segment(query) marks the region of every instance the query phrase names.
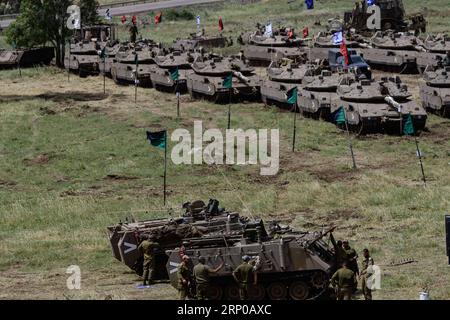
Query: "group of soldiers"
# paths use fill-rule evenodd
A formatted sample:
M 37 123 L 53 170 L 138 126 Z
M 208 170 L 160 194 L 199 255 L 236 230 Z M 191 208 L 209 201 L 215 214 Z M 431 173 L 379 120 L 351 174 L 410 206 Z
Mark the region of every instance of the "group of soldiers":
M 368 249 L 363 249 L 363 258 L 360 271 L 358 267 L 358 255 L 355 249 L 351 248 L 348 241 L 338 241 L 335 245 L 335 249 L 337 265 L 341 267 L 332 275 L 331 282 L 336 291 L 336 296 L 338 300 L 351 300 L 353 293 L 357 290 L 358 280 L 361 282 L 361 289 L 364 296 L 365 300 L 372 300 L 372 292 L 370 284 L 368 283 L 368 279 L 372 276 L 374 261 L 372 258 Z
M 334 245 L 336 262 L 340 268 L 334 273 L 331 279 L 331 285 L 336 289 L 336 296 L 338 300 L 351 300 L 353 293 L 357 290 L 358 280 L 360 281 L 363 295 L 366 300 L 372 300 L 372 291 L 368 283 L 368 279 L 372 276 L 374 261 L 371 256 L 368 249 L 363 249 L 363 258 L 360 271 L 358 264 L 358 255 L 355 249 L 350 246 L 348 241 L 339 241 L 335 242 L 333 237 L 332 241 Z M 192 267 L 192 263 L 190 257 L 184 254 L 181 256 L 181 262 L 177 269 L 179 298 L 182 300 L 193 297 L 195 291 L 195 297 L 199 300 L 204 300 L 208 299 L 208 290 L 210 286 L 210 276 L 220 271 L 224 265 L 223 261 L 218 267 L 214 268 L 207 265 L 205 257 L 200 256 L 196 265 Z M 257 284 L 258 278 L 255 264 L 251 262 L 251 258 L 246 255 L 242 257 L 242 262 L 232 273 L 234 279 L 239 289 L 239 295 L 241 300 L 247 300 L 249 297 L 248 292 L 249 286 Z M 154 284 L 154 276 L 155 254 L 161 248 L 153 236 L 143 236 L 142 241 L 138 248 L 143 256 L 143 286 Z

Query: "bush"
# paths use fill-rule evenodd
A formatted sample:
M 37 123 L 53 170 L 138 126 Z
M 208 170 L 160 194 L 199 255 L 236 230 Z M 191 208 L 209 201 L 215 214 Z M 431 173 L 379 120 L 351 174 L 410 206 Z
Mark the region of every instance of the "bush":
M 170 21 L 185 20 L 194 20 L 196 15 L 192 12 L 186 9 L 179 10 L 173 9 L 171 9 L 164 12 L 163 16 L 163 20 L 164 18 Z

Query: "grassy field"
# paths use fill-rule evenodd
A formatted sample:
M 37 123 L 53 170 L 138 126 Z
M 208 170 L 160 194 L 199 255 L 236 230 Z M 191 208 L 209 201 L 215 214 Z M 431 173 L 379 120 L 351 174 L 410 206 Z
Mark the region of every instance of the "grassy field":
M 135 288 L 138 278 L 111 256 L 105 228 L 131 214 L 138 219 L 167 216 L 162 204 L 162 152 L 150 147 L 145 139 L 145 129 L 180 128 L 192 129 L 194 120 L 203 120 L 204 127 L 225 128 L 227 107 L 194 100 L 182 95 L 182 119 L 176 119 L 176 100 L 174 96 L 148 89 L 139 89 L 138 103 L 134 104 L 134 89 L 115 85 L 107 80 L 107 94 L 103 96 L 103 81 L 98 77 L 83 79 L 72 76 L 68 82 L 66 73 L 53 68 L 24 69 L 20 78 L 16 70 L 0 72 L 0 271 L 0 298 L 77 299 L 174 299 L 176 291 L 166 284 L 159 284 L 151 289 L 142 291 Z M 178 211 L 181 203 L 189 200 L 216 198 L 227 208 L 249 215 L 286 220 L 301 229 L 316 229 L 332 223 L 338 225 L 337 237 L 349 239 L 358 251 L 368 246 L 383 272 L 382 289 L 373 294 L 375 299 L 416 299 L 424 286 L 429 287 L 432 299 L 450 299 L 450 270 L 446 264 L 444 218 L 450 207 L 450 120 L 430 115 L 426 130 L 420 138 L 428 184 L 423 186 L 413 138 L 377 135 L 353 139 L 359 169 L 352 172 L 346 136 L 332 124 L 300 118 L 296 153 L 291 153 L 292 114 L 258 104 L 233 104 L 233 128 L 279 128 L 281 133 L 280 173 L 273 177 L 260 177 L 258 166 L 226 166 L 216 169 L 205 165 L 191 166 L 169 165 L 169 207 Z M 252 27 L 256 21 L 286 17 L 288 21 L 295 21 L 296 12 L 287 8 L 284 1 L 271 1 L 260 5 L 222 7 L 209 15 L 206 21 L 211 32 L 216 26 L 216 16 L 222 15 L 226 26 Z M 154 37 L 169 40 L 183 33 L 195 30 L 195 22 L 180 22 L 161 24 Z M 82 268 L 82 291 L 69 291 L 66 287 L 66 267 L 76 264 Z M 344 1 L 318 3 L 314 14 L 344 7 Z M 417 76 L 404 77 L 417 99 Z M 417 263 L 393 267 L 389 263 L 412 257 Z M 437 19 L 430 29 L 445 30 L 442 19 Z M 445 1 L 431 1 L 429 7 L 432 3 L 444 5 Z M 297 24 L 304 23 L 300 11 Z M 232 185 L 224 181 L 225 174 Z M 327 3 L 331 9 L 323 9 Z

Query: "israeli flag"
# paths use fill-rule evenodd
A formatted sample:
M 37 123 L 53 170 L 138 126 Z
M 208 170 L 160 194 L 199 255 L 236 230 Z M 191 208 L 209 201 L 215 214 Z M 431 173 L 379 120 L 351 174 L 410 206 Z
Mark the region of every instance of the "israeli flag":
M 201 21 L 199 14 L 196 18 L 197 27 L 200 27 Z
M 334 45 L 338 45 L 342 44 L 343 40 L 343 32 L 341 31 L 337 31 L 339 32 L 334 33 L 332 37 L 333 39 L 333 43 Z
M 110 14 L 110 9 L 107 9 L 105 14 L 105 18 L 108 20 L 112 20 L 112 18 Z
M 367 5 L 370 6 L 375 5 L 376 4 L 376 0 L 367 0 Z
M 271 22 L 265 26 L 265 31 L 264 36 L 268 37 L 272 37 L 273 32 L 272 29 L 272 24 Z

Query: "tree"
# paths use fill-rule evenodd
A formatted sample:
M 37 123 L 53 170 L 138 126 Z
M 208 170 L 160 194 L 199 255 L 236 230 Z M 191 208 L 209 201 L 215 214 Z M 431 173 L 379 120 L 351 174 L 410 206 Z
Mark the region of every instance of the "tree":
M 73 0 L 22 0 L 20 11 L 20 15 L 17 19 L 6 31 L 6 35 L 8 43 L 22 47 L 30 47 L 38 45 L 43 45 L 49 42 L 55 47 L 56 64 L 60 67 L 64 67 L 65 42 L 74 33 L 67 28 L 67 20 L 69 16 L 66 9 L 71 5 L 76 4 L 80 5 L 83 25 L 94 23 L 97 21 L 97 10 L 98 4 L 97 0 L 82 0 L 74 2 Z

